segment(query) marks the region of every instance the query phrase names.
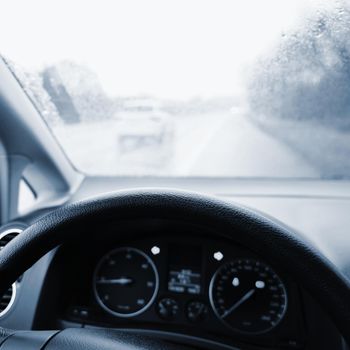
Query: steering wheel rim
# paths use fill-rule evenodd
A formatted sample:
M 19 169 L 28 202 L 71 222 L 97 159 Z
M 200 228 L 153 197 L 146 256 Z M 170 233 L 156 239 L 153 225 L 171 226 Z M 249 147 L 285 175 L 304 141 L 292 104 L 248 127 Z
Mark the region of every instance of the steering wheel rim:
M 324 308 L 346 341 L 350 345 L 350 284 L 346 277 L 339 273 L 334 265 L 300 236 L 281 223 L 246 208 L 223 201 L 216 198 L 186 191 L 158 189 L 143 189 L 139 190 L 120 191 L 67 205 L 50 213 L 29 227 L 9 243 L 0 253 L 0 291 L 5 291 L 9 285 L 37 261 L 41 257 L 57 246 L 79 238 L 81 234 L 80 227 L 101 221 L 150 218 L 180 220 L 213 228 L 234 242 L 241 244 L 259 252 L 262 257 L 273 256 L 275 261 L 283 267 L 295 281 L 304 287 Z

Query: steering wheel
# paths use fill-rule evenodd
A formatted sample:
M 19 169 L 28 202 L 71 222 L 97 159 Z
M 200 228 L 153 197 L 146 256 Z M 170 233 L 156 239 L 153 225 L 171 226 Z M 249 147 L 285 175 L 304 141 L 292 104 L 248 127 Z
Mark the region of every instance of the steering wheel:
M 262 257 L 272 257 L 293 279 L 307 290 L 329 315 L 346 341 L 350 345 L 350 285 L 348 280 L 338 272 L 335 266 L 298 235 L 279 222 L 242 207 L 225 202 L 215 198 L 184 191 L 157 189 L 121 191 L 68 205 L 53 211 L 29 227 L 9 243 L 0 253 L 0 291 L 5 291 L 12 283 L 41 257 L 57 246 L 83 237 L 88 238 L 82 227 L 111 220 L 116 223 L 120 220 L 155 218 L 169 220 L 179 220 L 197 225 L 203 225 L 216 230 L 221 236 L 259 252 Z M 59 350 L 71 349 L 78 350 L 101 349 L 179 349 L 176 345 L 149 338 L 127 334 L 120 331 L 78 328 L 55 331 L 17 331 L 0 329 L 0 339 L 1 349 L 31 349 Z M 103 229 L 99 234 L 103 234 Z

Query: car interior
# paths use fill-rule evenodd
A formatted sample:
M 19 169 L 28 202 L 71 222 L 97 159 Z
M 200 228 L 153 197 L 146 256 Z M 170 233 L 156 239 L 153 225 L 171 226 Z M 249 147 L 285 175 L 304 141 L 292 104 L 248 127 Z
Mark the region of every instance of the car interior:
M 315 92 L 319 80 L 303 71 L 303 79 L 313 79 L 311 85 L 296 86 L 295 79 L 281 78 L 290 100 L 280 92 L 280 80 L 259 76 L 259 88 L 254 87 L 254 102 L 266 101 L 260 114 L 274 115 L 271 119 L 248 117 L 257 107 L 253 103 L 249 110 L 230 99 L 214 100 L 210 89 L 207 99 L 196 97 L 185 103 L 184 98 L 155 100 L 153 90 L 148 94 L 128 94 L 111 100 L 95 91 L 95 75 L 72 63 L 47 69 L 34 76 L 20 70 L 4 55 L 0 63 L 0 350 L 161 349 L 238 349 L 350 349 L 350 157 L 349 90 L 338 82 L 349 67 L 340 69 Z M 288 109 L 288 102 L 324 111 L 314 120 L 291 119 L 288 113 L 277 118 L 276 105 Z M 350 57 L 349 35 L 329 20 L 322 16 L 327 40 L 338 35 L 334 50 L 342 43 L 342 56 Z M 133 25 L 138 34 L 135 46 L 149 40 L 147 29 L 142 34 L 142 23 L 158 18 L 154 9 L 142 13 L 135 3 L 125 15 L 141 16 Z M 198 26 L 210 27 L 206 18 L 200 23 L 202 2 L 191 1 L 191 5 L 181 3 L 176 24 L 194 6 L 190 16 L 198 16 Z M 325 97 L 332 118 L 340 110 L 343 96 L 348 111 L 330 124 L 320 90 Z M 350 7 L 340 0 L 343 13 L 336 21 L 350 27 Z M 228 11 L 229 2 L 214 1 L 207 10 L 210 17 L 217 7 L 223 6 L 222 15 Z M 268 5 L 257 5 L 265 15 L 275 6 L 285 6 L 267 0 Z M 271 67 L 263 71 L 285 73 L 287 66 Z M 296 58 L 296 53 L 288 46 L 286 64 Z M 91 111 L 91 120 L 82 113 L 93 109 L 103 105 L 105 116 L 101 118 L 102 108 Z M 303 50 L 302 70 L 309 64 L 309 57 Z M 158 2 L 156 7 L 161 17 L 167 10 Z M 192 17 L 185 28 L 189 34 L 196 17 Z M 299 48 L 300 37 L 295 34 L 293 46 Z M 230 143 L 222 147 L 227 132 Z M 174 77 L 184 73 L 175 67 Z M 165 19 L 171 22 L 172 8 Z M 147 53 L 136 60 L 148 60 Z M 186 81 L 178 89 L 186 91 Z M 214 114 L 226 113 L 222 120 Z M 242 43 L 250 41 L 248 32 Z M 277 124 L 282 131 L 275 136 Z M 203 80 L 196 87 L 209 83 Z M 281 103 L 271 101 L 280 98 Z

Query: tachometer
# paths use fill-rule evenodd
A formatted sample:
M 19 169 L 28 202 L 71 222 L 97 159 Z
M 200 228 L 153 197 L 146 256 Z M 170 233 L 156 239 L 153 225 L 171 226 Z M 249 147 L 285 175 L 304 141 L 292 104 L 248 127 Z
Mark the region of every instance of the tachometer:
M 96 298 L 98 302 L 105 310 L 114 315 L 121 317 L 130 317 L 135 316 L 145 311 L 153 302 L 157 294 L 159 282 L 158 273 L 154 264 L 150 258 L 140 250 L 133 248 L 126 247 L 114 250 L 104 256 L 98 264 L 94 276 L 94 289 Z
M 240 259 L 226 263 L 221 266 L 214 275 L 210 284 L 210 301 L 215 313 L 223 322 L 237 331 L 245 333 L 256 334 L 266 332 L 275 327 L 282 319 L 286 311 L 287 305 L 287 295 L 285 287 L 283 283 L 276 273 L 267 265 L 261 262 L 251 259 Z

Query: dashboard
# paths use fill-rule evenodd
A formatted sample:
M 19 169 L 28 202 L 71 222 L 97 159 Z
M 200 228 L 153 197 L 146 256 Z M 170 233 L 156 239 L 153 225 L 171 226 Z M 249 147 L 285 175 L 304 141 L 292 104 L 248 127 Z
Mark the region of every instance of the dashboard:
M 301 285 L 296 284 L 286 270 L 277 263 L 274 256 L 268 257 L 265 252 L 235 243 L 235 232 L 231 233 L 232 239 L 220 238 L 220 232 L 212 232 L 206 227 L 195 227 L 179 222 L 161 222 L 154 220 L 115 223 L 112 219 L 103 226 L 85 227 L 78 228 L 88 239 L 55 249 L 38 261 L 16 284 L 16 295 L 9 311 L 0 317 L 0 326 L 16 329 L 60 329 L 74 327 L 93 327 L 118 329 L 183 342 L 201 341 L 201 348 L 216 349 L 300 349 L 345 348 L 338 332 L 323 310 Z M 237 196 L 229 199 L 263 211 L 289 225 L 303 234 L 345 274 L 349 275 L 348 253 L 349 201 L 345 199 L 296 198 L 292 197 Z M 135 268 L 126 273 L 113 267 L 113 258 L 124 259 L 130 252 L 134 253 Z M 90 185 L 71 200 L 75 201 L 93 195 L 92 190 L 102 192 L 111 188 L 100 187 L 108 182 L 104 181 Z M 25 228 L 51 209 L 9 223 L 10 227 Z M 260 268 L 268 268 L 267 276 L 259 276 Z M 150 274 L 145 274 L 140 264 L 145 264 Z M 222 298 L 217 294 L 222 287 Z M 3 226 L 1 233 L 9 227 Z M 272 298 L 277 298 L 276 305 Z M 338 219 L 330 220 L 330 216 Z
M 148 222 L 108 228 L 107 239 L 59 248 L 52 262 L 44 288 L 46 292 L 40 303 L 43 309 L 56 317 L 53 326 L 66 327 L 101 327 L 169 332 L 237 346 L 244 344 L 298 348 L 303 344 L 305 337 L 305 321 L 302 308 L 302 290 L 272 261 L 263 260 L 257 253 L 226 240 L 217 239 L 203 228 L 188 227 L 174 223 Z M 123 238 L 116 241 L 112 234 L 120 231 Z M 47 327 L 48 319 L 42 325 Z

